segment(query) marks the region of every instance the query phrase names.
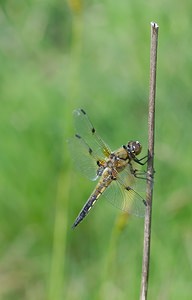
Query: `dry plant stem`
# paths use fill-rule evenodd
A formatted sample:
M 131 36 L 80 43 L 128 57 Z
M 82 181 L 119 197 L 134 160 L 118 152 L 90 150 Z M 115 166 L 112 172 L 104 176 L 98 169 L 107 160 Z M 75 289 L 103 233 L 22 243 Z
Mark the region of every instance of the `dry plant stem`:
M 151 38 L 150 61 L 150 80 L 149 101 L 149 105 L 148 128 L 148 151 L 149 157 L 147 169 L 148 178 L 153 178 L 154 172 L 153 164 L 154 156 L 154 138 L 155 116 L 155 105 L 156 83 L 156 75 L 157 53 L 158 31 L 158 24 L 151 22 Z M 150 251 L 151 229 L 152 202 L 153 188 L 153 180 L 147 180 L 147 201 L 148 205 L 146 209 L 146 212 L 144 228 L 144 240 L 143 253 L 142 274 L 141 285 L 140 300 L 147 300 L 148 283 L 149 271 Z

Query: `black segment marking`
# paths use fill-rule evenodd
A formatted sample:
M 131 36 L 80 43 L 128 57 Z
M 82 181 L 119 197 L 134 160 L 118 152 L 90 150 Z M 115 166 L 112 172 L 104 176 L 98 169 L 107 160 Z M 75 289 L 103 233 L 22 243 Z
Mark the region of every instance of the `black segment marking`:
M 92 128 L 92 133 L 95 133 L 95 128 Z
M 77 138 L 81 139 L 81 136 L 77 134 L 75 134 L 75 138 L 76 136 Z
M 72 227 L 73 229 L 84 219 L 91 209 L 95 203 L 97 199 L 97 198 L 94 194 L 90 199 L 84 206 L 77 217 Z
M 89 154 L 93 154 L 91 153 L 93 152 L 91 148 L 89 148 Z
M 98 199 L 101 194 L 102 196 L 103 191 L 98 189 L 98 194 L 96 194 L 92 195 L 85 205 L 84 206 L 77 217 L 72 227 L 74 229 L 86 216 L 94 205 Z

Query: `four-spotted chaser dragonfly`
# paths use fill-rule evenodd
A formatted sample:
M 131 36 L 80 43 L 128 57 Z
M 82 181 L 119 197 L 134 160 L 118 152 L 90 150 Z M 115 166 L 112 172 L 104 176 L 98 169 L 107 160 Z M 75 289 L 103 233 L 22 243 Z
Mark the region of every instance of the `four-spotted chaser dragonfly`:
M 73 112 L 75 127 L 77 132 L 74 137 L 68 140 L 70 151 L 75 164 L 81 173 L 93 181 L 99 178 L 99 180 L 94 190 L 81 210 L 73 225 L 73 229 L 83 220 L 95 203 L 102 194 L 115 206 L 131 214 L 142 217 L 144 216 L 147 203 L 132 187 L 135 178 L 139 178 L 146 179 L 145 173 L 143 173 L 134 168 L 134 162 L 143 166 L 146 162 L 142 162 L 147 156 L 140 159 L 137 158 L 143 148 L 138 141 L 130 141 L 115 151 L 112 152 L 108 146 L 96 132 L 86 113 L 83 109 L 78 109 Z

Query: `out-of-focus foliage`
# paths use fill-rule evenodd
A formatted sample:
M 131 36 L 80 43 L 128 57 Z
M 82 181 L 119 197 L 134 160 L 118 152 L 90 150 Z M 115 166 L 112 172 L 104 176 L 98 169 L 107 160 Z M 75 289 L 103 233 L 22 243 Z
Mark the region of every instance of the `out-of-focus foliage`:
M 192 146 L 191 131 L 192 109 L 191 94 L 192 59 L 191 18 L 192 4 L 188 1 L 90 1 L 71 0 L 67 2 L 56 0 L 41 1 L 3 0 L 0 5 L 0 104 L 0 162 L 0 299 L 50 300 L 67 299 L 138 299 L 140 288 L 143 229 L 143 220 L 130 217 L 122 233 L 118 233 L 113 228 L 119 212 L 101 199 L 85 220 L 75 231 L 70 230 L 72 223 L 94 186 L 73 170 L 70 157 L 66 147 L 66 138 L 73 134 L 72 119 L 72 110 L 81 106 L 85 109 L 100 134 L 114 149 L 132 139 L 140 140 L 143 145 L 143 153 L 147 153 L 147 127 L 150 35 L 150 21 L 156 21 L 160 27 L 159 32 L 156 118 L 155 177 L 152 231 L 151 262 L 149 285 L 149 299 L 190 299 L 192 292 L 191 280 L 192 266 L 192 231 L 191 227 L 192 209 L 191 203 L 192 193 L 191 181 L 192 167 L 191 160 Z

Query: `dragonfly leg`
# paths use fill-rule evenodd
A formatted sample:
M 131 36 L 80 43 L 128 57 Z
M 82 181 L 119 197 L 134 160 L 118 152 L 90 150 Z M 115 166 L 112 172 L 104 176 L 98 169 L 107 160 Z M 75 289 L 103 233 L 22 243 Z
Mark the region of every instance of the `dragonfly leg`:
M 135 171 L 133 173 L 134 177 L 141 179 L 147 180 L 147 172 L 145 171 L 141 171 L 136 169 L 132 171 Z
M 146 172 L 148 171 L 141 171 L 137 169 L 134 169 L 131 163 L 129 163 L 130 171 L 132 175 L 136 178 L 141 179 L 152 181 L 154 180 L 149 176 L 150 175 Z
M 134 160 L 135 162 L 141 165 L 145 165 L 148 161 L 150 158 L 148 155 L 144 156 L 143 158 L 139 159 L 138 160 L 135 156 Z M 145 158 L 146 160 L 143 162 L 142 162 Z

